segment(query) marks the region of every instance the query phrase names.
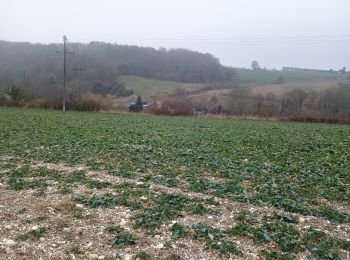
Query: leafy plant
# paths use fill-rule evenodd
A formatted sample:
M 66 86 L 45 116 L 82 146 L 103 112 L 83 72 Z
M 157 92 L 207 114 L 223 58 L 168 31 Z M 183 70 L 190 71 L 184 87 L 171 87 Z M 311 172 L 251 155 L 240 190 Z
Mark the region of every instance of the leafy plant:
M 145 209 L 144 212 L 136 216 L 135 222 L 137 227 L 144 227 L 148 229 L 154 230 L 159 224 L 165 221 L 178 216 L 181 215 L 181 211 L 185 206 L 188 201 L 188 197 L 181 195 L 174 195 L 162 194 L 158 196 L 153 198 L 154 203 L 153 207 Z
M 82 251 L 80 250 L 80 246 L 75 244 L 71 246 L 69 250 L 70 253 L 75 254 L 82 254 Z
M 43 227 L 40 228 L 28 231 L 27 233 L 17 236 L 16 240 L 25 241 L 29 239 L 38 240 L 45 235 L 46 232 L 47 234 L 47 229 Z
M 144 251 L 141 251 L 143 252 L 139 252 L 136 256 L 136 259 L 145 260 L 153 260 L 153 257 L 151 255 Z
M 114 238 L 110 241 L 110 245 L 112 246 L 116 246 L 120 247 L 121 246 L 132 245 L 136 244 L 136 239 L 130 233 L 125 231 L 121 226 L 117 225 L 115 226 L 114 226 L 107 228 L 107 232 L 111 233 L 116 234 Z
M 177 223 L 173 224 L 171 228 L 172 236 L 173 239 L 176 239 L 184 237 L 188 235 L 188 228 L 185 226 L 181 224 L 176 222 Z

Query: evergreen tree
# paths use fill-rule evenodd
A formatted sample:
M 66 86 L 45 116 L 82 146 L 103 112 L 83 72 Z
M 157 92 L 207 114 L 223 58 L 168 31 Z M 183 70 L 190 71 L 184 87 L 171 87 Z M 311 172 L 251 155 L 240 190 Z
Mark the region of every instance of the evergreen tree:
M 137 112 L 143 111 L 143 104 L 142 100 L 140 96 L 139 95 L 136 102 L 136 106 Z
M 142 100 L 140 96 L 138 96 L 136 103 L 129 106 L 129 111 L 132 112 L 139 112 L 143 111 L 143 104 Z

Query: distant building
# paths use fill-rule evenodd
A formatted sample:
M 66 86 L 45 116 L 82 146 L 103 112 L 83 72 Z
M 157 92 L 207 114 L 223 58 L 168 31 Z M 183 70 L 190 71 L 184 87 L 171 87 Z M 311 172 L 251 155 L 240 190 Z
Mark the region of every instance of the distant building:
M 283 67 L 282 70 L 285 71 L 303 72 L 313 72 L 330 73 L 335 73 L 333 72 L 338 73 L 332 70 L 326 70 L 314 69 L 310 69 L 294 67 Z

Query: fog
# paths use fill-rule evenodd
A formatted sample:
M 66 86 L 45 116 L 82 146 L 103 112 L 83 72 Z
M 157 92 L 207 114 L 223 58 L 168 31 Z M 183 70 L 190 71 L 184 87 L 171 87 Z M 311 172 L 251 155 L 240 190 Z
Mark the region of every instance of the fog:
M 89 1 L 77 0 L 72 1 L 64 0 L 59 1 L 53 0 L 0 0 L 1 7 L 0 24 L 0 39 L 10 41 L 24 41 L 46 43 L 60 42 L 64 33 L 70 42 L 82 42 L 99 41 L 131 45 L 173 48 L 187 48 L 193 50 L 212 53 L 220 59 L 223 64 L 238 67 L 249 67 L 252 60 L 258 60 L 262 67 L 277 68 L 284 66 L 295 66 L 309 68 L 338 69 L 344 66 L 350 67 L 350 4 L 349 0 L 264 0 L 219 0 L 215 1 L 203 0 L 179 0 L 175 1 L 147 0 L 130 0 L 126 1 L 110 0 Z

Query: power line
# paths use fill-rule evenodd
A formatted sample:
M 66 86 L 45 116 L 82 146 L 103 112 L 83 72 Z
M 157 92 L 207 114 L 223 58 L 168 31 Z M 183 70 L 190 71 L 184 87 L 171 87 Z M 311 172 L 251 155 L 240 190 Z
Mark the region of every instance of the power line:
M 230 37 L 206 38 L 146 38 L 140 39 L 142 38 L 135 39 L 133 40 L 154 41 L 198 41 L 219 40 L 263 40 L 270 39 L 268 40 L 281 39 L 315 39 L 324 38 L 328 39 L 341 38 L 349 38 L 350 34 L 339 34 L 335 35 L 300 35 L 278 36 L 234 36 Z
M 350 44 L 350 34 L 340 34 L 338 35 L 320 35 L 298 36 L 288 36 L 280 37 L 282 36 L 268 37 L 264 36 L 260 37 L 237 37 L 215 38 L 207 38 L 197 39 L 193 38 L 183 39 L 180 38 L 176 39 L 140 39 L 136 41 L 141 42 L 144 44 L 164 46 L 178 46 L 182 45 L 193 46 L 208 45 L 206 44 L 215 45 L 281 45 L 335 45 Z

